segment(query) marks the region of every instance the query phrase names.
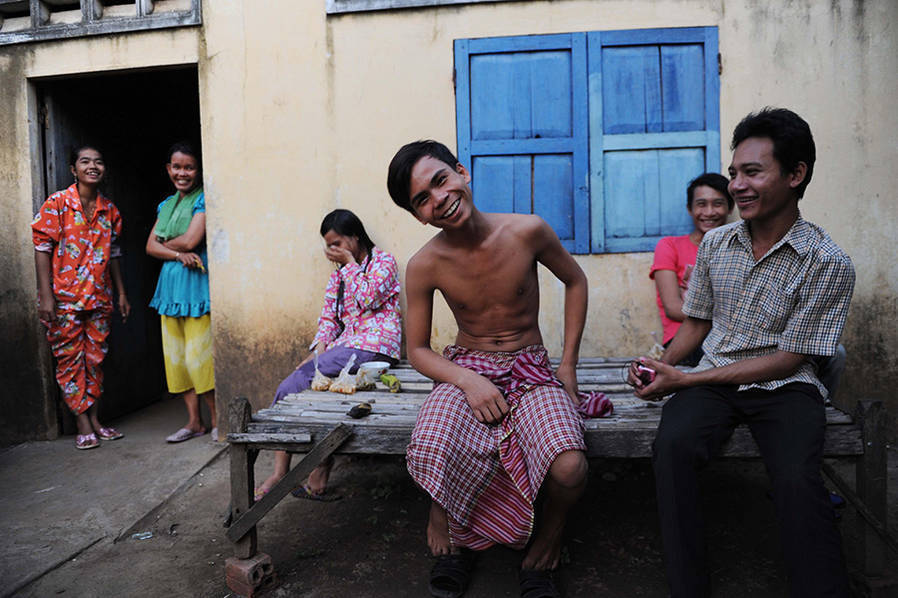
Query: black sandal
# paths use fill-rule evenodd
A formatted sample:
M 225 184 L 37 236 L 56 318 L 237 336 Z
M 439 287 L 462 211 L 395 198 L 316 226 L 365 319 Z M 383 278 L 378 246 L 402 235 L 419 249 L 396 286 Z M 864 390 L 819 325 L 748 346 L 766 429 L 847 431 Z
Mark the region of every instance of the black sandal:
M 467 550 L 463 550 L 457 554 L 439 555 L 430 573 L 429 588 L 432 596 L 436 598 L 460 598 L 466 590 L 472 573 L 475 559 L 474 552 Z
M 562 598 L 552 579 L 552 572 L 548 570 L 520 570 L 519 575 L 520 594 L 521 598 Z

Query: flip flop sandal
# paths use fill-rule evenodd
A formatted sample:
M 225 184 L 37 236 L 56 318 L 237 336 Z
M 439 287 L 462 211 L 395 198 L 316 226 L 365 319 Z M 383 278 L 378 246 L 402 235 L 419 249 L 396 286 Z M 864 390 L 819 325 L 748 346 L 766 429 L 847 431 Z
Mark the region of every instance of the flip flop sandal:
M 179 443 L 205 434 L 205 430 L 197 432 L 195 432 L 187 428 L 182 428 L 177 431 L 166 438 L 167 443 Z
M 436 598 L 460 598 L 466 590 L 470 580 L 475 561 L 475 556 L 473 552 L 468 550 L 463 550 L 457 554 L 439 555 L 430 573 L 429 588 L 432 596 Z
M 310 489 L 305 486 L 300 486 L 291 491 L 291 495 L 297 498 L 305 499 L 320 502 L 333 502 L 343 499 L 342 495 L 324 492 L 318 493 L 313 493 Z
M 552 579 L 552 572 L 545 570 L 540 571 L 534 570 L 520 570 L 519 577 L 520 594 L 521 598 L 562 598 Z
M 101 427 L 96 433 L 99 438 L 103 440 L 116 440 L 124 437 L 124 434 L 121 433 L 113 428 L 109 427 Z
M 94 433 L 92 433 L 85 435 L 76 435 L 76 449 L 81 450 L 86 450 L 95 448 L 99 447 L 99 441 Z

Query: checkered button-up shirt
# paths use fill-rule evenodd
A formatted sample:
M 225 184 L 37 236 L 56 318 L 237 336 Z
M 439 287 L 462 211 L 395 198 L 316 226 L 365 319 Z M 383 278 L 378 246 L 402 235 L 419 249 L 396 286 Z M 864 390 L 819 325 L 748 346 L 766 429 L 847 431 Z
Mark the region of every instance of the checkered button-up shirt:
M 827 356 L 834 354 L 844 325 L 854 285 L 855 275 L 851 260 L 822 229 L 799 216 L 786 235 L 758 260 L 754 259 L 749 228 L 744 220 L 707 232 L 700 247 L 683 310 L 690 317 L 712 321 L 712 327 L 702 345 L 705 355 L 696 369 L 703 370 L 771 354 L 779 350 L 806 355 Z M 793 375 L 783 379 L 740 385 L 739 390 L 754 388 L 771 390 L 792 382 L 804 382 L 816 385 L 825 398 L 828 393 L 816 376 L 815 365 L 806 360 Z

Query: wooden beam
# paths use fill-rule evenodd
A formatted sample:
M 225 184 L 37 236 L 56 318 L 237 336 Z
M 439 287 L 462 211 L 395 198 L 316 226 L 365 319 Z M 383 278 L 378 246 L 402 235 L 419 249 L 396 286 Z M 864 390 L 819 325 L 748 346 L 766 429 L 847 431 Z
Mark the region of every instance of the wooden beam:
M 245 444 L 233 444 L 229 446 L 230 460 L 231 506 L 231 520 L 240 520 L 250 509 L 253 503 L 254 477 L 254 465 L 249 456 L 249 447 Z M 248 399 L 241 397 L 233 399 L 229 407 L 229 430 L 236 432 L 245 432 L 251 417 L 251 409 Z M 227 536 L 235 543 L 235 556 L 239 558 L 249 558 L 255 555 L 257 550 L 257 535 L 255 527 L 251 527 L 236 537 Z
M 310 443 L 312 438 L 310 434 L 306 432 L 300 433 L 259 433 L 255 434 L 245 433 L 229 433 L 227 436 L 227 442 L 234 444 L 238 444 L 245 443 L 249 444 L 272 443 L 299 444 L 306 444 Z
M 232 541 L 236 542 L 246 534 L 250 532 L 255 532 L 255 525 L 285 496 L 295 487 L 301 484 L 311 471 L 334 452 L 353 432 L 351 428 L 343 424 L 338 424 L 292 469 L 256 503 L 247 511 L 239 515 L 235 514 L 235 518 L 225 535 Z M 231 445 L 231 449 L 241 445 Z
M 37 28 L 44 25 L 49 22 L 50 16 L 50 12 L 45 3 L 40 0 L 30 0 L 30 12 L 32 28 Z

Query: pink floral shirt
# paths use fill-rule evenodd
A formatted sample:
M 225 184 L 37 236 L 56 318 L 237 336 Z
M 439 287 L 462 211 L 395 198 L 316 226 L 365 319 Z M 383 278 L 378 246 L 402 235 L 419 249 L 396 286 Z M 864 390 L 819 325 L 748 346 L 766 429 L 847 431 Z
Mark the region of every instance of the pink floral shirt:
M 397 264 L 392 255 L 374 247 L 369 264 L 349 264 L 334 272 L 329 279 L 325 293 L 325 301 L 318 324 L 318 331 L 312 345 L 319 344 L 319 352 L 336 346 L 342 346 L 384 354 L 395 359 L 400 358 L 401 322 L 399 297 L 400 287 Z M 338 290 L 341 279 L 344 283 L 343 305 L 339 314 L 345 328 L 340 334 L 336 311 Z

